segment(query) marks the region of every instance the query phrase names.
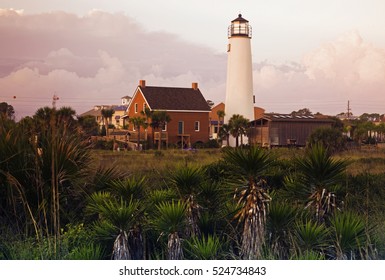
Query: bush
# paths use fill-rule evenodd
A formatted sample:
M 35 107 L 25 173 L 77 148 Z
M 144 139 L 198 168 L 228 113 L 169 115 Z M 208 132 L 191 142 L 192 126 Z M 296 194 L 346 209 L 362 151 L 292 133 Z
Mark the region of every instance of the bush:
M 195 142 L 192 146 L 192 148 L 196 149 L 205 148 L 205 144 L 201 141 L 199 141 Z
M 346 150 L 347 140 L 347 138 L 343 136 L 341 131 L 340 130 L 336 128 L 321 127 L 316 129 L 310 134 L 310 135 L 308 139 L 308 144 L 309 146 L 313 146 L 315 144 L 322 144 L 331 153 L 342 152 L 340 151 Z
M 210 140 L 204 144 L 205 148 L 218 148 L 220 147 L 218 141 L 216 139 L 212 139 Z
M 94 145 L 93 147 L 96 149 L 107 150 L 112 150 L 113 148 L 113 142 L 112 140 L 108 141 L 102 140 L 97 140 L 97 141 Z

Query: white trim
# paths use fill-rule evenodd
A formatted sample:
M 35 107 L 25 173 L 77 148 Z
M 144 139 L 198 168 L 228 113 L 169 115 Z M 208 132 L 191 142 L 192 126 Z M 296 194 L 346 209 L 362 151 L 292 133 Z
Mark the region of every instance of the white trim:
M 128 113 L 130 109 L 137 94 L 141 94 L 143 98 L 145 101 L 145 102 L 150 110 L 152 110 L 144 95 L 139 86 L 138 86 L 132 98 L 129 102 L 127 106 L 126 112 Z
M 141 90 L 141 89 L 138 85 L 137 91 L 136 92 L 140 91 L 141 94 L 145 102 L 150 110 L 152 110 L 150 105 L 146 98 L 145 97 L 145 96 Z
M 212 111 L 210 110 L 211 111 L 206 111 L 190 110 L 175 110 L 159 109 L 155 109 L 152 111 L 159 111 L 174 112 L 185 112 L 190 113 L 188 112 L 195 113 L 208 113 Z

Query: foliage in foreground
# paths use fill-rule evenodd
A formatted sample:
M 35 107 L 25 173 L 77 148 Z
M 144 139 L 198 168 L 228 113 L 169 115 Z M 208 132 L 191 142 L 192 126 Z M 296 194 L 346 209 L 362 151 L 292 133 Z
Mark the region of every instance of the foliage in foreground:
M 385 174 L 362 173 L 346 176 L 347 162 L 331 156 L 324 147 L 315 145 L 301 157 L 278 159 L 276 151 L 262 150 L 257 148 L 225 149 L 220 160 L 203 166 L 194 158 L 194 164 L 189 164 L 185 154 L 178 169 L 164 167 L 143 173 L 130 172 L 131 166 L 126 166 L 127 172 L 122 172 L 112 166 L 102 167 L 89 165 L 91 159 L 86 143 L 67 127 L 52 127 L 51 118 L 31 128 L 28 133 L 11 122 L 3 122 L 0 128 L 0 193 L 0 259 L 248 259 L 384 259 L 383 217 L 385 193 L 383 189 Z M 34 137 L 37 131 L 40 136 L 36 142 Z M 158 162 L 164 158 L 156 157 Z

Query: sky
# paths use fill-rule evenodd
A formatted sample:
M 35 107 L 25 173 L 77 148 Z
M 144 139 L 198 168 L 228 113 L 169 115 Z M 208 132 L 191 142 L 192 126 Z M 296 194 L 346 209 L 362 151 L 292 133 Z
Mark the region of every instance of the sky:
M 15 108 L 17 119 L 34 114 L 37 109 L 44 106 L 52 106 L 53 95 L 59 96 L 56 107 L 70 106 L 80 114 L 100 104 L 120 104 L 120 97 L 133 94 L 139 80 L 145 79 L 147 85 L 181 87 L 190 87 L 192 82 L 197 82 L 204 97 L 217 103 L 225 101 L 227 56 L 227 27 L 240 13 L 247 19 L 252 27 L 253 90 L 256 97 L 256 106 L 264 108 L 267 112 L 288 113 L 303 108 L 308 108 L 314 113 L 319 112 L 332 115 L 347 111 L 348 100 L 353 114 L 372 113 L 385 113 L 385 9 L 385 0 L 275 0 L 270 1 L 250 0 L 229 1 L 225 0 L 168 0 L 158 1 L 140 0 L 66 0 L 64 5 L 62 0 L 0 0 L 0 102 L 7 102 Z

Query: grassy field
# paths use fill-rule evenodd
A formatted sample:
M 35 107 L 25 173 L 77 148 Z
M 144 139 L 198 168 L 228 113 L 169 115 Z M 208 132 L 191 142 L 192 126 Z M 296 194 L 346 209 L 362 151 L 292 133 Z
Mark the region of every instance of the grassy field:
M 152 150 L 146 151 L 122 151 L 118 152 L 116 151 L 94 150 L 93 155 L 95 165 L 100 165 L 103 167 L 109 167 L 116 166 L 120 171 L 127 172 L 130 174 L 145 174 L 153 172 L 159 172 L 162 170 L 169 170 L 174 168 L 178 165 L 185 164 L 193 164 L 206 165 L 215 162 L 221 158 L 221 151 L 218 149 L 212 149 L 191 151 L 187 151 L 172 149 L 167 150 L 157 151 Z
M 145 173 L 156 171 L 171 169 L 178 165 L 188 163 L 202 165 L 206 165 L 220 160 L 222 153 L 220 149 L 201 149 L 194 151 L 187 151 L 172 149 L 167 150 L 157 151 L 152 150 L 144 151 L 118 151 L 95 150 L 93 152 L 94 164 L 106 167 L 116 166 L 120 170 L 130 174 Z M 347 169 L 347 174 L 352 175 L 356 175 L 361 173 L 376 174 L 381 174 L 385 173 L 385 148 L 379 149 L 364 149 L 344 152 L 335 156 L 338 158 L 348 159 L 350 163 Z M 279 159 L 284 159 L 289 160 L 296 156 L 300 156 L 304 153 L 304 149 L 296 149 L 278 148 L 270 151 Z

